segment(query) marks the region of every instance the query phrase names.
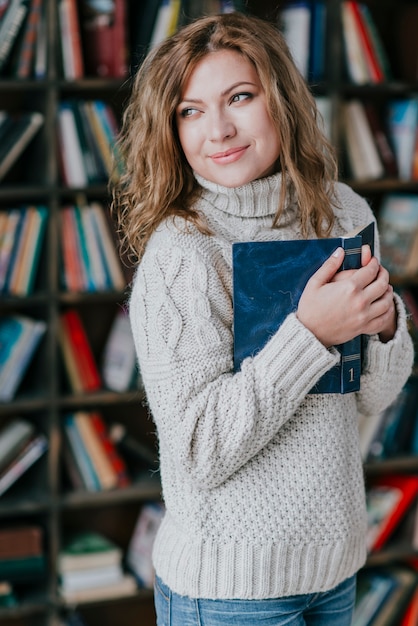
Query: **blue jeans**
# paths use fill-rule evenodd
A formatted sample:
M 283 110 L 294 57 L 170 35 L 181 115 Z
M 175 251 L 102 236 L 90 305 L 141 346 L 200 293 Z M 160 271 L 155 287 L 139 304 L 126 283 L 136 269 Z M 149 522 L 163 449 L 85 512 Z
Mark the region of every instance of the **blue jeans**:
M 160 578 L 156 577 L 154 589 L 157 618 L 157 626 L 254 626 L 259 623 L 268 626 L 351 626 L 354 607 L 356 588 L 356 576 L 353 576 L 328 592 L 298 595 L 276 599 L 256 600 L 222 600 L 194 599 L 178 595 L 163 583 Z

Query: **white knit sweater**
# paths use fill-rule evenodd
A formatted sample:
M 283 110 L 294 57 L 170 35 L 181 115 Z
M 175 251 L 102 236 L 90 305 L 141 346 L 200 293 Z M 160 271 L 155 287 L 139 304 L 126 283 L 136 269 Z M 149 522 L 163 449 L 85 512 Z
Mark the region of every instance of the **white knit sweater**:
M 279 199 L 281 176 L 277 174 L 236 189 L 225 188 L 198 178 L 203 190 L 196 208 L 204 214 L 215 235 L 206 237 L 177 218 L 162 225 L 150 240 L 135 277 L 130 302 L 130 316 L 137 353 L 149 404 L 158 431 L 163 494 L 167 510 L 154 546 L 153 557 L 157 573 L 175 592 L 193 597 L 258 599 L 326 591 L 356 572 L 365 562 L 365 501 L 362 464 L 359 450 L 357 413 L 375 414 L 394 399 L 411 372 L 413 353 L 402 303 L 397 297 L 398 329 L 393 340 L 383 345 L 376 336 L 369 340 L 359 394 L 307 394 L 324 372 L 333 366 L 338 356 L 335 350 L 326 348 L 291 314 L 258 355 L 245 361 L 240 372 L 233 375 L 232 301 L 231 296 L 231 245 L 233 241 L 300 238 L 296 207 L 290 205 L 277 230 L 270 227 Z M 338 184 L 339 201 L 334 232 L 338 236 L 373 218 L 367 203 L 346 186 Z

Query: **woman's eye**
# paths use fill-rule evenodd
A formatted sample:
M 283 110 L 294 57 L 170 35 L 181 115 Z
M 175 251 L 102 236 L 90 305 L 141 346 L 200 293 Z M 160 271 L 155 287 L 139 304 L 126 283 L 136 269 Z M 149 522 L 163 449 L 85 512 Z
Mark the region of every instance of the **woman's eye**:
M 251 98 L 252 96 L 252 94 L 248 93 L 238 93 L 240 94 L 236 94 L 231 98 L 231 102 L 233 103 L 236 102 L 240 102 Z
M 188 107 L 181 110 L 180 115 L 181 117 L 186 118 L 191 116 L 197 112 L 197 109 L 196 109 L 192 107 Z

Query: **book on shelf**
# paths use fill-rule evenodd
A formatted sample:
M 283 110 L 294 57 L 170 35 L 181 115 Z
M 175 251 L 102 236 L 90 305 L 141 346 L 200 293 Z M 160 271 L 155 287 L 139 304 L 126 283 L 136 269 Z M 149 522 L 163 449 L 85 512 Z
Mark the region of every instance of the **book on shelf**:
M 296 66 L 304 78 L 308 78 L 309 66 L 310 39 L 311 29 L 311 3 L 308 1 L 298 1 L 288 0 L 284 5 L 280 13 L 280 25 L 284 36 Z
M 0 72 L 1 74 L 7 63 L 15 42 L 18 36 L 23 24 L 29 8 L 29 0 L 10 0 L 0 23 Z
M 60 101 L 58 109 L 58 130 L 57 134 L 58 142 L 58 152 L 61 174 L 65 185 L 72 188 L 83 187 L 88 185 L 88 177 L 83 158 L 82 150 L 73 109 L 70 103 L 66 101 Z
M 416 142 L 416 138 L 418 123 L 418 98 L 413 97 L 409 98 L 395 99 L 389 101 L 387 107 L 387 113 L 389 133 L 397 161 L 399 178 L 402 180 L 410 180 L 412 176 L 412 172 Z
M 144 504 L 137 519 L 126 553 L 126 563 L 128 568 L 134 575 L 139 585 L 146 588 L 152 588 L 155 574 L 152 562 L 152 550 L 156 535 L 164 515 L 165 509 L 164 505 L 160 502 L 155 501 Z
M 343 2 L 341 6 L 342 16 L 343 38 L 347 73 L 353 84 L 379 84 L 388 78 L 389 65 L 382 41 L 369 8 L 362 2 L 348 0 Z
M 378 179 L 384 176 L 385 171 L 367 116 L 363 103 L 357 99 L 350 99 L 343 104 L 342 113 L 342 120 L 348 163 L 350 171 L 354 179 L 358 181 Z
M 366 492 L 368 527 L 366 540 L 369 553 L 380 550 L 384 547 L 418 496 L 418 477 L 410 474 L 384 474 L 369 481 Z
M 33 69 L 36 52 L 36 44 L 39 31 L 39 27 L 42 17 L 43 0 L 30 0 L 29 9 L 23 29 L 23 33 L 18 52 L 14 76 L 20 79 L 28 79 L 33 73 Z
M 48 441 L 45 435 L 41 433 L 34 435 L 24 446 L 13 459 L 0 473 L 0 496 L 4 494 L 17 480 L 21 478 L 26 471 L 37 461 L 41 458 L 48 448 Z
M 40 206 L 29 206 L 8 212 L 8 223 L 4 230 L 5 237 L 0 239 L 0 291 L 13 295 L 26 296 L 33 292 L 36 274 L 46 226 L 48 212 L 46 207 Z
M 418 417 L 417 408 L 418 404 L 418 387 L 416 379 L 411 377 L 404 386 L 393 402 L 386 409 L 374 416 L 365 418 L 366 429 L 360 431 L 364 449 L 364 457 L 366 462 L 373 462 L 417 453 L 414 447 L 415 433 L 417 429 Z M 368 419 L 372 424 L 367 428 Z
M 21 524 L 23 525 L 1 527 L 0 532 L 0 560 L 16 558 L 21 558 L 40 555 L 43 551 L 43 532 L 41 526 L 32 524 Z
M 105 386 L 109 389 L 119 392 L 127 391 L 139 377 L 135 347 L 133 340 L 129 317 L 127 310 L 123 308 L 119 308 L 116 313 L 104 347 L 102 361 L 102 375 Z
M 327 6 L 325 0 L 315 0 L 310 4 L 311 12 L 309 42 L 309 53 L 308 78 L 310 82 L 316 82 L 320 81 L 324 78 L 325 74 L 326 42 L 327 42 L 326 30 L 327 20 Z
M 130 595 L 136 591 L 137 586 L 133 577 L 125 573 L 122 566 L 123 552 L 119 546 L 101 533 L 93 531 L 80 531 L 66 541 L 58 556 L 58 569 L 60 576 L 60 593 L 67 602 L 94 600 L 109 597 L 116 597 L 126 595 Z
M 91 458 L 86 449 L 82 439 L 81 434 L 75 422 L 73 414 L 67 414 L 64 418 L 64 423 L 63 427 L 65 438 L 64 459 L 70 479 L 73 483 L 74 488 L 81 488 L 91 492 L 96 492 L 101 490 L 100 480 L 94 466 Z
M 0 472 L 4 470 L 31 438 L 35 432 L 35 426 L 30 422 L 21 418 L 13 418 L 10 421 L 3 425 L 0 431 Z
M 355 606 L 353 617 L 353 626 L 399 626 L 407 609 L 416 588 L 418 579 L 417 574 L 412 568 L 402 565 L 394 564 L 378 568 L 367 567 L 360 571 L 357 578 L 357 590 Z
M 381 202 L 378 215 L 382 264 L 388 269 L 394 280 L 401 278 L 412 278 L 418 271 L 418 194 L 408 193 L 397 193 L 393 192 L 384 195 Z
M 124 78 L 127 74 L 128 38 L 127 10 L 126 0 L 115 0 L 111 3 L 100 5 L 84 0 L 81 3 L 80 17 L 86 75 L 97 76 L 111 78 Z
M 179 20 L 181 4 L 180 0 L 160 0 L 160 2 L 156 18 L 151 34 L 149 47 L 152 48 L 160 43 L 165 39 L 176 31 L 177 25 Z
M 361 245 L 368 243 L 374 252 L 374 223 L 370 224 L 342 237 L 305 240 L 240 242 L 233 245 L 234 369 L 238 371 L 244 359 L 257 353 L 277 330 L 288 315 L 296 310 L 300 297 L 307 282 L 331 254 L 341 245 L 345 250 L 345 257 L 341 269 L 353 269 L 361 267 Z M 341 353 L 341 361 L 328 371 L 315 386 L 311 393 L 346 393 L 358 390 L 360 385 L 362 340 L 360 336 L 335 348 Z
M 28 146 L 44 122 L 44 117 L 42 113 L 38 112 L 27 112 L 17 115 L 7 114 L 7 119 L 3 120 L 0 127 L 0 180 L 2 180 L 10 169 L 16 162 Z
M 416 626 L 418 623 L 418 588 L 416 588 L 408 604 L 400 625 L 401 626 Z
M 370 102 L 363 102 L 364 110 L 381 160 L 385 170 L 385 176 L 394 178 L 398 178 L 398 171 L 397 158 L 390 140 L 388 131 L 374 103 Z
M 60 314 L 58 336 L 69 381 L 73 391 L 78 392 L 85 392 L 96 391 L 102 387 L 102 382 L 100 373 L 82 320 L 77 310 L 73 308 L 70 308 Z
M 36 320 L 24 315 L 16 314 L 0 317 L 0 401 L 8 401 L 12 400 L 23 378 L 39 344 L 40 341 L 46 330 L 46 323 L 42 320 Z
M 80 30 L 80 26 L 78 6 L 77 0 L 59 0 L 58 10 L 60 33 L 62 64 L 63 77 L 69 80 L 79 79 L 84 76 L 84 63 Z
M 0 584 L 0 608 L 6 608 L 17 607 L 18 603 L 17 597 L 10 582 L 6 581 L 2 581 Z
M 72 453 L 70 458 L 66 458 L 67 468 L 74 487 L 89 490 L 105 490 L 124 487 L 130 484 L 130 478 L 125 461 L 110 437 L 105 423 L 100 413 L 96 411 L 85 412 L 77 411 L 65 417 L 65 426 L 67 433 L 67 440 Z M 74 473 L 77 472 L 77 476 L 74 481 Z

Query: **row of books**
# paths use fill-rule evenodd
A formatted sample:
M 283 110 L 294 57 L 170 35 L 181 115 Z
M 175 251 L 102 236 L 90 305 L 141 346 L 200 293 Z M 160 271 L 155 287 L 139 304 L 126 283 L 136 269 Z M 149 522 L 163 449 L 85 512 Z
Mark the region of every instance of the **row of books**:
M 131 480 L 124 460 L 109 435 L 104 419 L 98 411 L 77 411 L 64 416 L 64 425 L 65 439 L 67 444 L 65 448 L 65 457 L 67 470 L 74 488 L 90 491 L 101 491 L 125 487 L 130 484 Z
M 325 76 L 326 40 L 327 3 L 323 0 L 307 0 L 305 1 L 289 1 L 285 3 L 280 13 L 279 24 L 297 66 L 302 75 L 311 82 L 321 81 Z
M 418 98 L 412 97 L 399 99 L 390 99 L 380 111 L 371 101 L 362 101 L 356 98 L 349 100 L 342 105 L 342 126 L 350 174 L 357 181 L 378 179 L 385 177 L 399 178 L 401 180 L 418 180 Z
M 100 531 L 86 528 L 65 533 L 62 546 L 58 554 L 57 567 L 59 578 L 59 591 L 65 603 L 71 606 L 79 603 L 134 595 L 139 588 L 153 588 L 154 573 L 151 557 L 153 543 L 164 513 L 164 507 L 160 501 L 145 502 L 139 512 L 127 545 L 124 549 L 118 542 Z M 47 559 L 45 551 L 46 535 L 42 525 L 35 522 L 26 522 L 18 525 L 4 524 L 0 527 L 0 575 L 2 583 L 0 590 L 0 607 L 12 607 L 17 605 L 20 599 L 20 591 L 29 583 L 42 583 L 46 581 Z M 70 621 L 72 625 L 80 622 Z
M 418 617 L 418 572 L 415 567 L 407 564 L 391 564 L 379 568 L 367 567 L 360 571 L 357 578 L 357 591 L 352 626 L 416 626 Z
M 100 100 L 87 100 L 76 99 L 61 101 L 58 106 L 58 137 L 59 161 L 63 183 L 72 188 L 85 187 L 91 184 L 100 184 L 107 183 L 109 179 L 115 172 L 120 171 L 121 164 L 117 154 L 116 139 L 118 131 L 118 126 L 114 112 L 109 104 Z
M 20 79 L 36 78 L 41 79 L 45 77 L 47 69 L 46 27 L 45 2 L 41 0 L 3 0 L 0 6 L 0 75 L 5 75 Z
M 1 427 L 0 434 L 0 496 L 10 489 L 23 475 L 30 468 L 41 458 L 48 448 L 48 441 L 44 434 L 40 432 L 35 428 L 34 424 L 21 418 L 13 418 Z
M 30 295 L 33 291 L 37 274 L 40 253 L 43 243 L 47 220 L 47 209 L 43 206 L 25 206 L 20 208 L 15 208 L 0 213 L 0 293 L 22 296 Z
M 139 371 L 137 367 L 135 350 L 128 317 L 125 309 L 118 309 L 103 348 L 102 357 L 99 363 L 95 356 L 81 316 L 76 308 L 69 308 L 61 313 L 59 321 L 58 337 L 66 373 L 71 390 L 76 393 L 83 393 L 96 391 L 105 387 L 113 391 L 121 392 L 140 387 L 141 383 Z
M 110 223 L 105 214 L 105 207 L 97 201 L 88 203 L 82 199 L 80 205 L 68 205 L 63 207 L 60 214 L 61 222 L 62 270 L 62 280 L 64 288 L 71 292 L 94 292 L 108 290 L 121 290 L 125 289 L 126 281 L 120 260 L 115 246 L 116 242 L 112 234 Z
M 391 70 L 388 58 L 377 27 L 369 8 L 366 3 L 351 0 L 343 1 L 341 6 L 342 14 L 343 38 L 347 73 L 350 80 L 355 84 L 375 84 L 380 83 L 391 78 Z

